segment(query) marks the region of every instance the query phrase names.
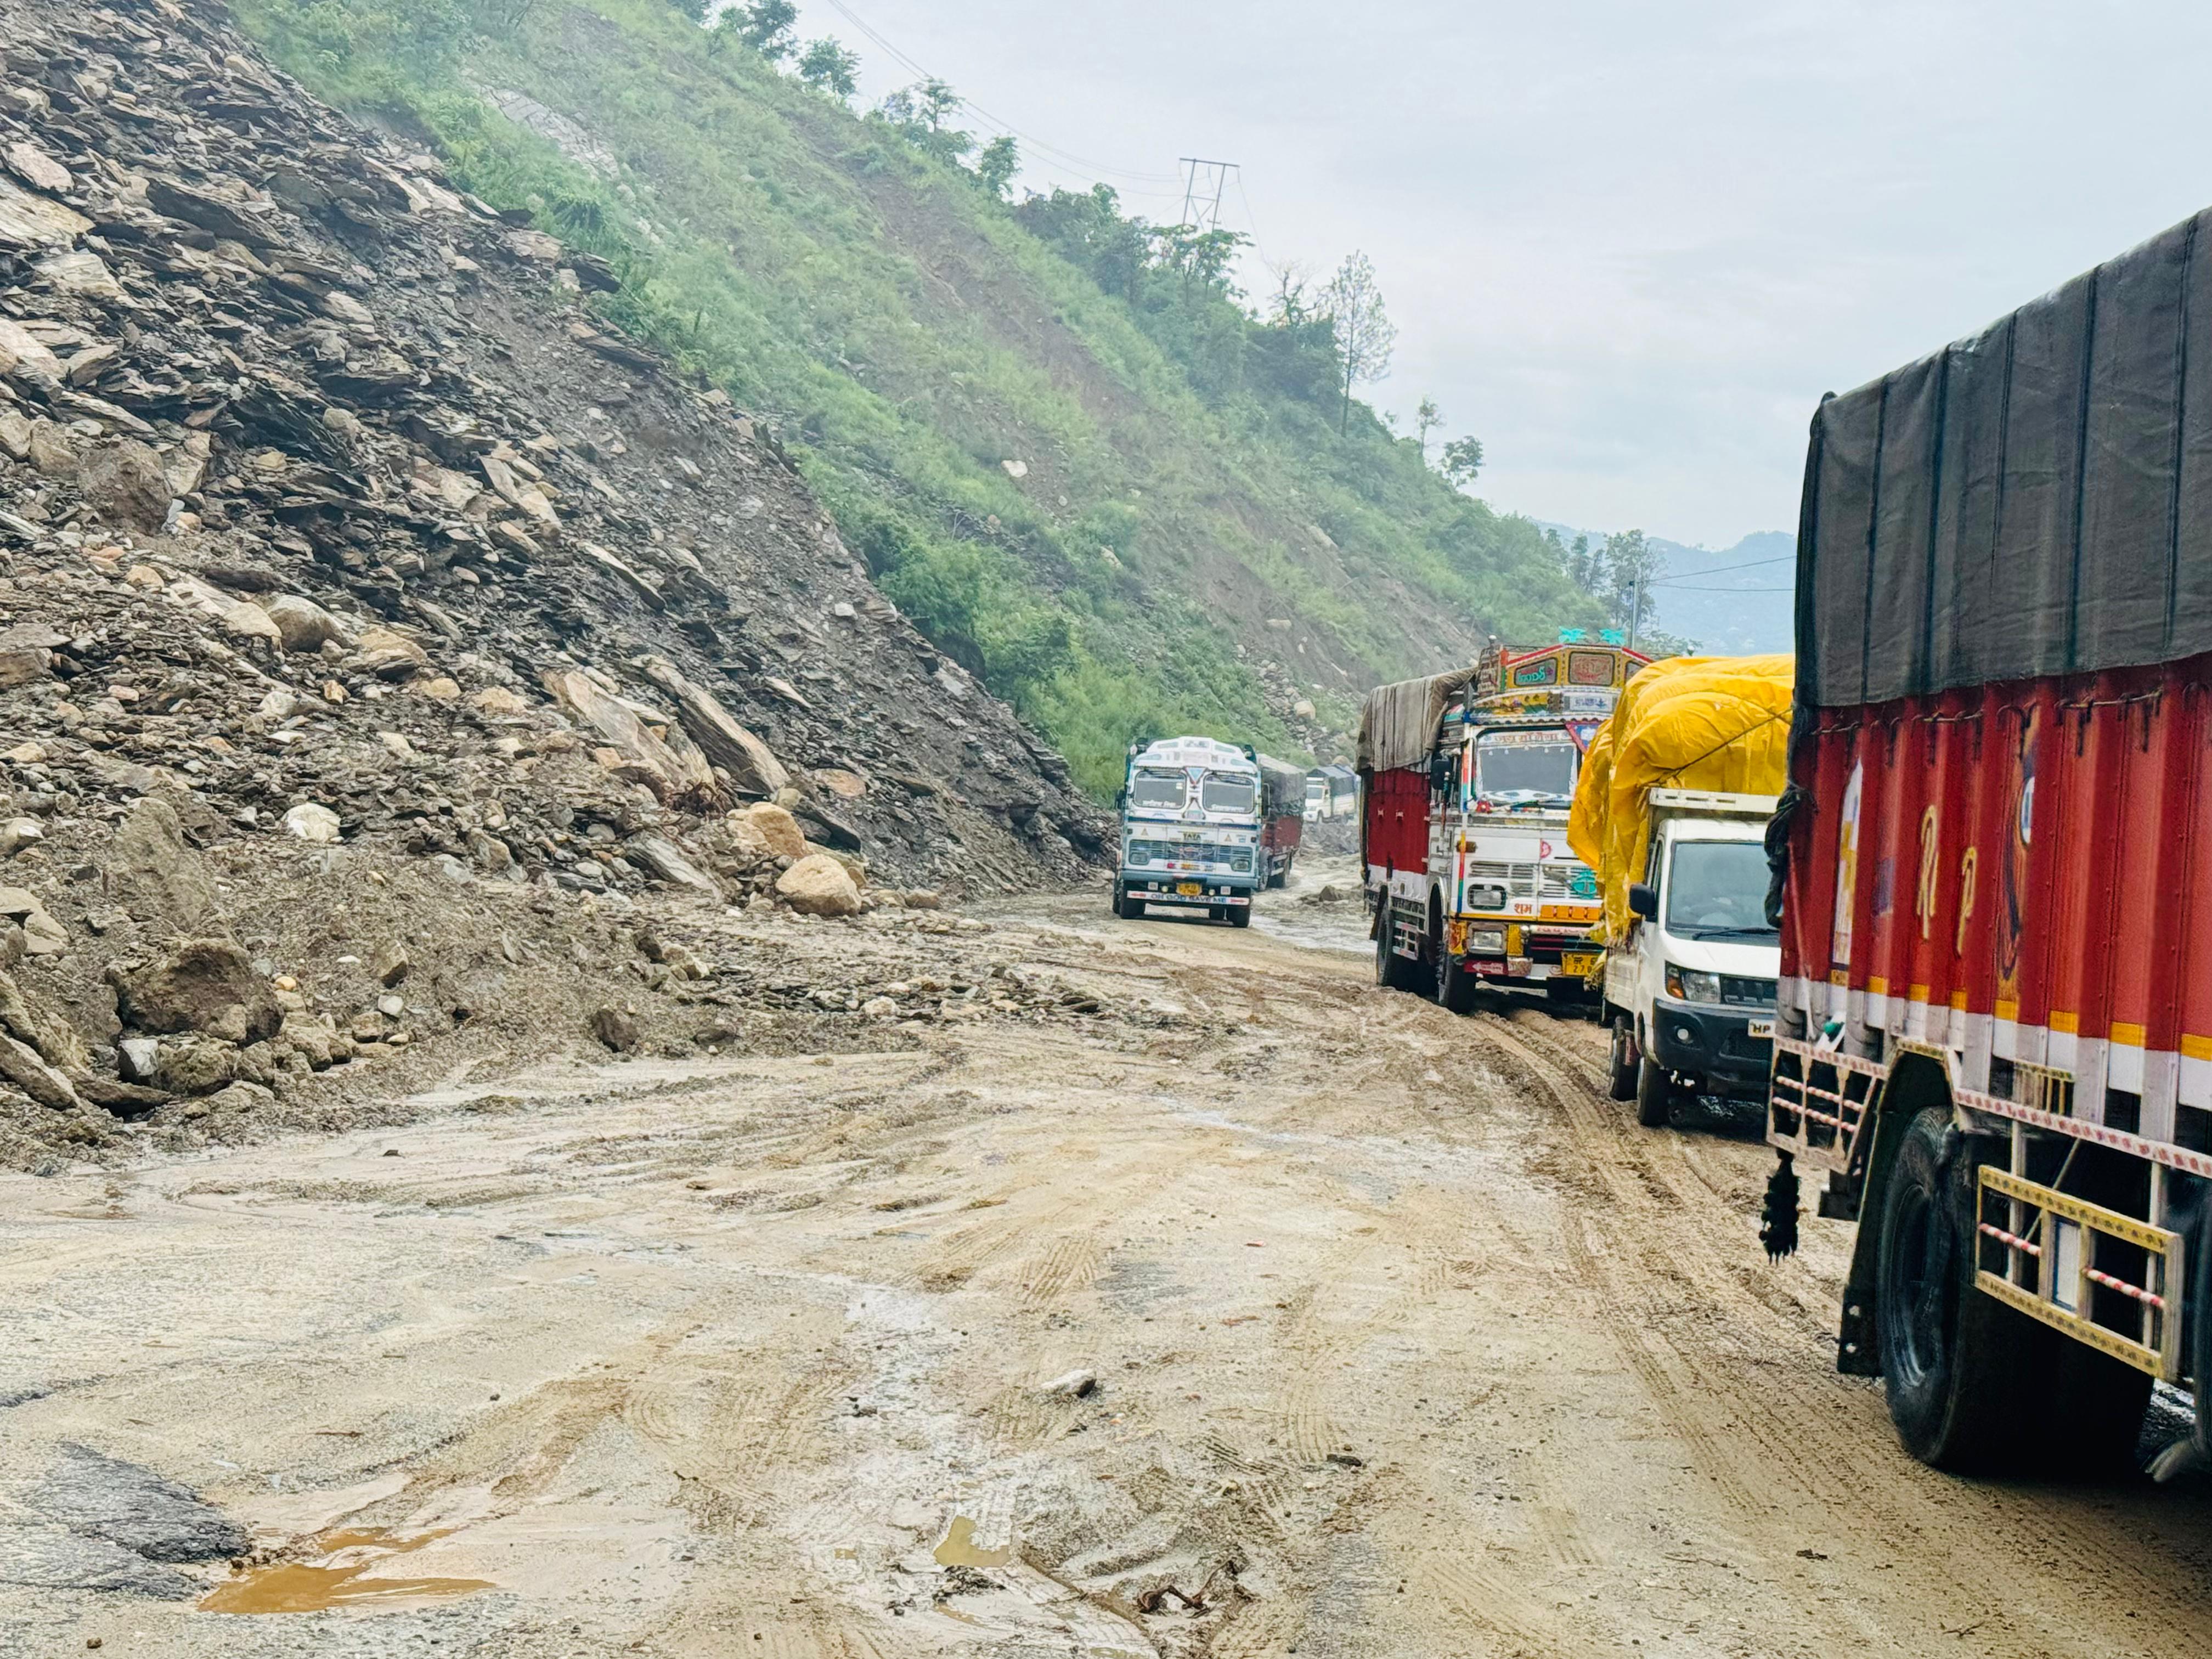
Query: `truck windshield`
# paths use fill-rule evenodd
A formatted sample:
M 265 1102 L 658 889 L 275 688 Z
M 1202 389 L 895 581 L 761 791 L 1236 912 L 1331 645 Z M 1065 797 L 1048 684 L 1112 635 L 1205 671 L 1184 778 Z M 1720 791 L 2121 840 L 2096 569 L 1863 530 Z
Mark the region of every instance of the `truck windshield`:
M 1762 843 L 1754 842 L 1685 842 L 1674 846 L 1665 895 L 1667 931 L 1692 939 L 1729 937 L 1777 937 L 1776 931 L 1765 921 L 1764 906 L 1770 873 Z
M 1148 809 L 1182 810 L 1187 799 L 1187 778 L 1182 771 L 1157 769 L 1139 769 L 1133 780 L 1128 800 L 1132 806 Z
M 1577 758 L 1573 743 L 1564 732 L 1491 732 L 1480 734 L 1475 746 L 1475 794 L 1480 799 L 1506 805 L 1565 805 L 1572 799 Z
M 1257 797 L 1256 781 L 1245 775 L 1209 772 L 1204 777 L 1201 787 L 1201 805 L 1206 811 L 1245 815 L 1253 813 Z

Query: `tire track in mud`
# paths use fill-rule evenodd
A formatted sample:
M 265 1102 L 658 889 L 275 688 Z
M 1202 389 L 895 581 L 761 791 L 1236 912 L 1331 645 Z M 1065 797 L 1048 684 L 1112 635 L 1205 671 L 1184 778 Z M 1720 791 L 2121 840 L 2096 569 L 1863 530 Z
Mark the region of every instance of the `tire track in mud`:
M 1686 1281 L 1688 1295 L 1704 1297 L 1705 1317 L 1664 1316 L 1658 1307 L 1628 1313 L 1608 1272 L 1571 1221 L 1565 1240 L 1579 1279 L 1601 1297 L 1629 1364 L 1647 1382 L 1645 1334 L 1685 1371 L 1687 1389 L 1666 1382 L 1691 1416 L 1711 1417 L 1723 1401 L 1727 1430 L 1749 1437 L 1764 1455 L 1748 1472 L 1753 1486 L 1749 1519 L 1769 1514 L 1817 1537 L 1823 1529 L 1859 1534 L 1875 1553 L 1893 1558 L 1903 1582 L 1921 1581 L 1928 1603 L 1957 1612 L 1960 1596 L 1980 1601 L 1972 1616 L 2016 1622 L 2066 1600 L 2161 1607 L 2185 1620 L 2207 1617 L 2208 1601 L 2174 1587 L 2195 1580 L 2190 1562 L 2171 1558 L 2155 1571 L 2145 1558 L 2165 1548 L 2150 1533 L 2116 1540 L 2114 1515 L 2080 1516 L 2064 1488 L 2012 1489 L 1959 1480 L 1913 1464 L 1893 1443 L 1885 1418 L 1869 1423 L 1863 1385 L 1808 1364 L 1802 1327 L 1751 1291 L 1718 1252 L 1711 1227 L 1638 1201 L 1650 1188 L 1622 1164 L 1648 1164 L 1672 1136 L 1633 1137 L 1601 1097 L 1602 1074 L 1534 1041 L 1499 1016 L 1478 1016 L 1500 1045 L 1518 1054 L 1556 1103 L 1595 1179 L 1613 1200 L 1607 1212 L 1581 1218 L 1644 1282 Z M 1941 1571 L 1947 1563 L 1904 1547 L 1904 1540 L 1976 1537 L 2051 1540 L 2054 1531 L 2066 1537 L 2007 1585 L 1993 1583 L 1985 1551 L 1955 1575 Z M 1746 1343 L 1732 1327 L 1766 1328 L 1765 1346 Z M 1700 1421 L 1697 1437 L 1710 1441 L 1713 1431 Z

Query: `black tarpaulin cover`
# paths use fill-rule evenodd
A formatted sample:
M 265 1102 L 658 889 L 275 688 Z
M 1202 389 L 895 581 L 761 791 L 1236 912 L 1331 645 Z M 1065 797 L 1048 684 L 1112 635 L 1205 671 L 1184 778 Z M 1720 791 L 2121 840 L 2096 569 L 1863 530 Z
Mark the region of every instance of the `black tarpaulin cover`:
M 1800 526 L 1796 599 L 1797 699 L 1802 707 L 1850 706 L 2008 679 L 2144 664 L 2212 651 L 2212 239 L 2210 211 L 2072 281 L 1975 336 L 1823 404 L 1814 420 Z

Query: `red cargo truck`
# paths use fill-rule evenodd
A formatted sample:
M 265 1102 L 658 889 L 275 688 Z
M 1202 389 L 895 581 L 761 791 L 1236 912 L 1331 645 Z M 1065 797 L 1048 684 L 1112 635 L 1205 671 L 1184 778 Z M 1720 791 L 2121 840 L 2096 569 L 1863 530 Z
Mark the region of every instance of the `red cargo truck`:
M 2097 269 L 1980 333 L 1821 406 L 1813 424 L 1798 547 L 1796 685 L 1790 786 L 1768 838 L 1780 883 L 1783 959 L 1768 1139 L 1785 1154 L 1769 1196 L 1770 1250 L 1795 1244 L 1795 1165 L 1827 1175 L 1819 1212 L 1858 1222 L 1838 1345 L 1841 1369 L 1885 1378 L 1890 1412 L 1908 1449 L 1937 1466 L 2030 1468 L 2115 1462 L 2133 1450 L 2154 1379 L 2198 1387 L 2212 1370 L 2206 1195 L 2212 1172 L 2212 238 L 2198 235 L 2209 214 Z

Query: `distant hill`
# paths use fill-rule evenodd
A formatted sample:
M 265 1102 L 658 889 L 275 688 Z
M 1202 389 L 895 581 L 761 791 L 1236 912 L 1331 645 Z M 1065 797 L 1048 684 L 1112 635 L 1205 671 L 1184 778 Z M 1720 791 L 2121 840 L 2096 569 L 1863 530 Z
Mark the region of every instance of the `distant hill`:
M 1723 551 L 1681 544 L 1653 535 L 1646 538 L 1665 557 L 1666 580 L 1653 588 L 1646 614 L 1647 624 L 1697 643 L 1701 649 L 1721 655 L 1790 652 L 1794 647 L 1794 532 L 1768 531 L 1753 532 Z M 1566 544 L 1586 533 L 1594 544 L 1604 542 L 1607 533 L 1539 520 L 1540 528 L 1556 532 Z

